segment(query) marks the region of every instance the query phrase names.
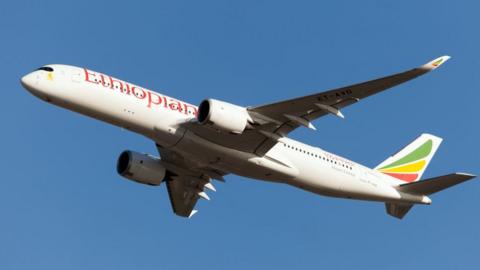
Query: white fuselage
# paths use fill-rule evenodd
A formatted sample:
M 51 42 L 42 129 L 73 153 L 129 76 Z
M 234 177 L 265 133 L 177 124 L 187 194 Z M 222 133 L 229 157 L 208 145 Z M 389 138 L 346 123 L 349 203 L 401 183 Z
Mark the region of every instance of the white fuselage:
M 376 201 L 426 203 L 430 202 L 427 197 L 402 194 L 394 187 L 402 182 L 394 178 L 323 150 L 285 137 L 280 139 L 277 144 L 262 157 L 253 154 L 232 149 L 214 143 L 184 128 L 179 124 L 195 120 L 197 112 L 196 106 L 103 74 L 82 68 L 64 65 L 48 65 L 54 68 L 54 73 L 41 70 L 35 71 L 22 78 L 22 83 L 32 94 L 51 103 L 141 134 L 153 140 L 162 147 L 178 153 L 199 165 L 203 164 L 224 171 L 251 178 L 284 183 L 322 195 Z

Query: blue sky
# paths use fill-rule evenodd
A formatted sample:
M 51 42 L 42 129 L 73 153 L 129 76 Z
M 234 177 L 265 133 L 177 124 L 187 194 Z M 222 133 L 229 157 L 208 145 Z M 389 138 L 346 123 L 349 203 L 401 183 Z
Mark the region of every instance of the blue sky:
M 155 154 L 154 144 L 143 137 L 50 105 L 33 97 L 20 86 L 19 77 L 37 67 L 49 63 L 61 63 L 88 67 L 195 104 L 209 96 L 243 105 L 254 105 L 307 94 L 374 78 L 413 67 L 446 53 L 453 58 L 435 72 L 345 109 L 346 120 L 327 116 L 315 122 L 318 131 L 299 129 L 290 136 L 373 167 L 423 132 L 430 132 L 445 139 L 424 176 L 431 177 L 457 171 L 480 173 L 478 149 L 480 133 L 477 119 L 480 96 L 478 17 L 479 1 L 437 1 L 178 1 L 146 1 L 142 3 L 119 1 L 6 1 L 0 5 L 2 104 L 0 111 L 2 126 L 2 175 L 0 183 L 0 269 L 290 269 L 294 268 L 365 269 L 435 269 L 474 268 L 478 263 L 480 183 L 473 181 L 432 196 L 433 206 L 416 206 L 402 222 L 386 215 L 383 204 L 343 200 L 322 197 L 287 186 L 255 181 L 231 175 L 225 184 L 218 184 L 210 202 L 200 201 L 198 214 L 191 221 L 172 215 L 165 187 L 154 188 L 123 180 L 115 171 L 116 156 L 125 148 Z

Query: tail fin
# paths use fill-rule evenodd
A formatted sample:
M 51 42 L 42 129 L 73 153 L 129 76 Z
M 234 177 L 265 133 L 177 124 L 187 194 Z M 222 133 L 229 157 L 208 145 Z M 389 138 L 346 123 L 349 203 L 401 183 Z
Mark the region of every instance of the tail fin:
M 442 141 L 442 139 L 430 134 L 423 134 L 411 143 L 398 152 L 381 163 L 375 169 L 385 174 L 406 182 L 414 182 L 419 180 L 423 174 L 429 163 Z
M 477 176 L 465 173 L 455 173 L 447 175 L 441 176 L 428 179 L 417 182 L 403 184 L 395 188 L 403 193 L 418 195 L 429 195 L 438 192 L 476 177 Z M 408 212 L 412 208 L 413 204 L 409 203 L 385 203 L 386 209 L 388 214 L 397 218 L 402 219 Z

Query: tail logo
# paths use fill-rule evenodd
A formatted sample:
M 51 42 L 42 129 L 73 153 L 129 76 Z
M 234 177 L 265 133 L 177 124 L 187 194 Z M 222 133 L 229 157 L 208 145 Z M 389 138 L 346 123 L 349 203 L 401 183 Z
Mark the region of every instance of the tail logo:
M 431 154 L 433 143 L 431 139 L 430 139 L 424 143 L 420 146 L 408 154 L 393 162 L 389 164 L 378 169 L 381 172 L 401 180 L 408 182 L 412 182 L 418 179 L 419 175 L 425 168 L 427 164 L 426 158 Z
M 432 63 L 432 66 L 437 67 L 443 62 L 443 58 L 441 58 L 436 61 Z

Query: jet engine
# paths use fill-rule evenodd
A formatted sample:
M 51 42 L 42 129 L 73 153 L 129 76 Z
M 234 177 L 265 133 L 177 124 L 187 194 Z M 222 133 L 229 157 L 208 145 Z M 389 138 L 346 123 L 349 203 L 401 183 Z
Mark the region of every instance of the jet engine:
M 130 180 L 134 181 L 138 183 L 156 186 L 160 185 L 164 179 L 166 175 L 166 169 L 159 163 L 160 159 L 147 154 L 143 154 L 128 150 L 121 153 L 117 161 L 117 172 L 122 176 Z
M 240 134 L 244 131 L 248 124 L 248 122 L 252 122 L 251 118 L 248 113 L 246 108 L 229 103 L 213 99 L 209 99 L 202 101 L 198 108 L 198 121 L 202 124 L 208 124 L 219 130 L 237 134 Z

